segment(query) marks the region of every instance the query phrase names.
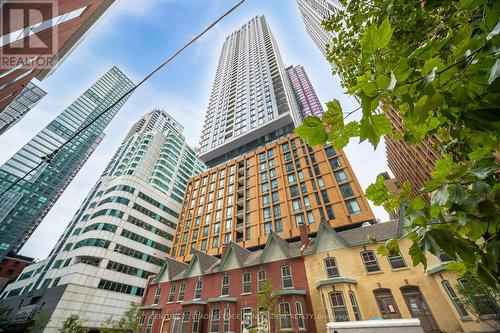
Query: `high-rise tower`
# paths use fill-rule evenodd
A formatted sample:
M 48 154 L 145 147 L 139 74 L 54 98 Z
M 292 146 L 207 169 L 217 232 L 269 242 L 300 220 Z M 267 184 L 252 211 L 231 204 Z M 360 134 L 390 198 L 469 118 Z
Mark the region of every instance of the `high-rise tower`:
M 205 166 L 195 155 L 194 150 L 187 145 L 182 134 L 183 127 L 164 110 L 154 109 L 134 124 L 101 176 L 85 199 L 47 259 L 24 271 L 18 281 L 8 286 L 1 297 L 7 297 L 5 304 L 17 303 L 18 297 L 33 294 L 50 295 L 52 300 L 58 299 L 53 305 L 45 308 L 52 317 L 47 329 L 57 329 L 70 314 L 77 313 L 87 328 L 99 328 L 108 316 L 119 317 L 129 308 L 131 302 L 140 302 L 149 275 L 158 273 L 165 257 L 169 254 L 188 179 L 202 172 Z M 43 303 L 42 297 L 38 305 Z
M 311 116 L 316 116 L 321 117 L 324 112 L 323 108 L 318 98 L 306 72 L 300 64 L 296 66 L 290 66 L 286 69 L 289 78 L 296 98 L 301 112 L 302 117 Z
M 18 122 L 41 100 L 46 94 L 46 92 L 36 85 L 30 82 L 12 102 L 5 108 L 3 112 L 0 112 L 0 136 L 4 133 Z
M 98 118 L 98 114 L 103 111 L 114 103 L 134 85 L 118 68 L 114 67 L 108 71 L 96 82 L 22 148 L 0 167 L 0 193 L 4 192 L 12 184 L 20 179 L 38 165 L 43 157 L 58 148 L 79 130 L 97 118 L 89 127 L 76 136 L 71 142 L 58 151 L 50 163 L 44 163 L 24 179 L 19 182 L 10 190 L 0 197 L 0 258 L 10 251 L 16 253 L 18 252 L 92 153 L 104 136 L 103 131 L 127 100 L 128 96 L 122 100 L 102 116 Z
M 308 33 L 321 52 L 326 56 L 326 45 L 331 43 L 331 41 L 333 34 L 324 30 L 321 24 L 324 20 L 328 19 L 335 12 L 342 9 L 341 5 L 339 4 L 337 0 L 297 0 L 301 16 L 305 25 L 307 33 Z
M 276 41 L 264 16 L 258 16 L 253 18 L 239 29 L 229 35 L 223 45 L 211 93 L 200 140 L 200 158 L 210 166 L 216 165 L 242 154 L 292 131 L 295 125 L 300 124 L 301 119 Z

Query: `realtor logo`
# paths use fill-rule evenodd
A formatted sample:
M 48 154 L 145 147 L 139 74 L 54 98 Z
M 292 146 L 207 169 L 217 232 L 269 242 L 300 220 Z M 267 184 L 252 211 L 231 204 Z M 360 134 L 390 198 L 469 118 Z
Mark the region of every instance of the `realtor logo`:
M 57 43 L 57 26 L 59 19 L 56 8 L 58 1 L 16 0 L 8 0 L 0 7 L 0 15 L 1 19 L 0 30 L 0 68 L 10 68 L 21 65 L 24 66 L 32 66 L 38 68 L 52 68 L 56 61 Z

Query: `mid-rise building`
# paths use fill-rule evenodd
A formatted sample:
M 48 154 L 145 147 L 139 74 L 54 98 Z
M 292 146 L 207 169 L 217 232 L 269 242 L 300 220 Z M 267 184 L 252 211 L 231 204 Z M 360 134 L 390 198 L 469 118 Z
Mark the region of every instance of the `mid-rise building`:
M 375 219 L 356 177 L 343 151 L 328 147 L 319 146 L 311 148 L 295 134 L 293 134 L 209 170 L 193 178 L 189 181 L 177 230 L 172 255 L 180 261 L 189 261 L 197 249 L 212 255 L 221 255 L 222 244 L 232 241 L 246 248 L 263 246 L 272 231 L 284 239 L 292 239 L 299 236 L 299 223 L 306 223 L 311 233 L 315 233 L 321 220 L 327 220 L 334 228 L 349 228 Z
M 43 2 L 15 1 L 3 2 L 0 8 L 0 15 L 8 24 L 2 22 L 0 44 L 0 56 L 1 60 L 0 69 L 0 115 L 4 110 L 28 85 L 34 77 L 41 81 L 53 72 L 86 36 L 113 4 L 114 0 L 48 0 Z
M 228 36 L 223 45 L 211 93 L 200 139 L 200 158 L 210 166 L 215 166 L 293 131 L 295 125 L 301 124 L 301 118 L 279 50 L 270 28 L 264 16 L 256 16 L 240 28 Z
M 87 160 L 104 136 L 104 130 L 129 97 L 124 98 L 103 115 L 99 117 L 100 113 L 118 101 L 129 89 L 133 87 L 133 83 L 118 68 L 113 67 L 102 76 L 98 80 L 15 154 L 0 167 L 0 203 L 0 259 L 8 252 L 17 253 L 21 248 Z M 44 162 L 37 168 L 44 157 L 59 148 L 70 138 L 87 125 L 88 127 L 77 135 L 54 155 L 50 163 Z
M 45 306 L 43 300 L 37 303 L 38 310 L 44 309 L 51 316 L 46 332 L 56 331 L 70 314 L 78 314 L 88 329 L 98 329 L 109 316 L 118 319 L 130 306 L 131 302 L 140 302 L 150 275 L 158 273 L 171 248 L 174 233 L 188 179 L 204 170 L 204 165 L 196 156 L 194 151 L 187 145 L 181 132 L 183 127 L 164 110 L 154 109 L 134 124 L 96 184 L 85 199 L 47 259 L 22 273 L 18 280 L 7 287 L 2 296 L 8 304 L 33 295 L 56 295 L 51 298 L 53 304 Z
M 303 118 L 307 116 L 314 116 L 321 117 L 324 112 L 323 108 L 306 72 L 300 64 L 296 66 L 289 66 L 286 70 L 292 86 L 294 94 L 297 100 L 301 114 Z
M 332 14 L 342 9 L 342 7 L 337 0 L 297 0 L 299 10 L 308 34 L 326 58 L 326 48 L 331 42 L 333 35 L 331 32 L 327 32 L 322 26 L 322 22 L 330 18 Z
M 36 85 L 30 82 L 15 98 L 0 114 L 0 136 L 16 124 L 19 121 L 46 95 L 46 92 Z
M 407 181 L 411 184 L 412 190 L 411 197 L 419 196 L 419 190 L 424 187 L 427 180 L 431 179 L 431 174 L 434 169 L 435 163 L 441 156 L 434 147 L 434 143 L 438 142 L 437 136 L 424 140 L 419 144 L 412 144 L 400 139 L 398 140 L 394 139 L 390 136 L 385 136 L 386 152 L 388 165 L 395 177 L 401 184 Z M 403 129 L 403 120 L 400 112 L 390 107 L 384 112 L 392 122 L 393 133 L 402 133 Z M 422 198 L 428 202 L 430 201 L 430 197 L 425 194 Z

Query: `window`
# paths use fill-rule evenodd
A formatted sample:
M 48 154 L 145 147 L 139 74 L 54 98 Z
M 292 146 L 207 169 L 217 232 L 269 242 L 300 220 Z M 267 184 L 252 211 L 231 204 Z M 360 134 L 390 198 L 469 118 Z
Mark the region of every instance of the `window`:
M 353 312 L 355 317 L 355 320 L 358 321 L 362 320 L 362 319 L 357 301 L 357 300 L 353 291 L 349 291 L 349 296 L 352 307 Z
M 299 329 L 305 329 L 305 320 L 304 316 L 302 303 L 299 301 L 297 301 L 296 304 L 296 313 Z
M 174 314 L 172 320 L 170 333 L 177 333 L 179 328 L 180 320 L 180 314 Z M 154 316 L 150 316 L 153 318 L 154 318 Z
M 337 169 L 341 167 L 341 164 L 339 160 L 337 159 L 339 158 L 333 158 L 335 159 L 330 159 L 329 162 L 332 169 Z
M 347 180 L 347 177 L 344 171 L 342 170 L 340 171 L 335 172 L 335 175 L 336 179 L 339 183 L 344 181 Z
M 186 284 L 182 283 L 179 288 L 178 299 L 179 302 L 184 300 L 185 289 L 185 285 Z
M 153 328 L 154 320 L 154 316 L 149 316 L 145 332 L 147 333 L 151 333 Z
M 262 291 L 266 282 L 266 271 L 264 270 L 262 270 L 257 272 L 258 290 L 258 291 Z
M 450 299 L 454 305 L 457 311 L 461 317 L 464 317 L 469 315 L 467 311 L 456 293 L 449 282 L 450 281 L 444 280 L 442 283 L 443 287 L 447 293 Z
M 251 276 L 249 272 L 244 272 L 242 278 L 242 293 L 250 293 L 251 291 Z
M 242 329 L 252 326 L 252 308 L 242 308 L 241 313 L 241 319 L 242 331 L 244 330 Z
M 495 307 L 497 307 L 498 303 L 487 290 L 483 287 L 481 283 L 477 283 L 474 281 L 470 281 L 463 278 L 458 280 L 461 287 L 465 289 L 468 298 L 471 302 L 476 305 L 474 307 L 480 315 L 484 315 L 493 314 L 497 313 Z
M 167 303 L 171 303 L 174 302 L 176 289 L 176 285 L 171 285 L 170 287 L 168 299 Z
M 339 273 L 335 258 L 331 257 L 324 259 L 324 263 L 328 279 L 329 278 L 338 277 L 339 275 Z
M 330 293 L 330 299 L 333 312 L 334 316 L 334 321 L 336 322 L 340 322 L 349 321 L 349 318 L 347 310 L 342 292 L 338 291 L 337 291 Z
M 187 333 L 188 331 L 189 317 L 190 319 L 189 313 L 190 312 L 187 311 L 183 312 L 182 316 L 181 331 L 179 332 L 183 333 Z
M 230 330 L 230 324 L 231 316 L 229 307 L 224 309 L 223 327 L 223 332 L 229 332 Z
M 294 199 L 292 202 L 293 210 L 294 212 L 298 212 L 302 210 L 302 204 L 300 200 L 301 199 Z
M 350 184 L 348 183 L 347 183 L 339 186 L 342 194 L 344 198 L 350 197 L 354 196 L 354 193 L 352 189 Z
M 269 195 L 264 195 L 262 198 L 263 205 L 265 206 L 270 204 Z
M 199 279 L 196 283 L 195 287 L 194 298 L 195 299 L 201 299 L 202 283 L 201 279 L 200 281 Z
M 367 272 L 375 272 L 380 271 L 380 267 L 379 266 L 375 255 L 374 252 L 370 250 L 371 251 L 365 251 L 361 252 L 361 256 Z
M 193 316 L 193 322 L 192 329 L 192 333 L 199 333 L 199 328 L 200 316 L 201 318 L 200 312 L 196 311 Z
M 298 186 L 294 185 L 292 187 L 291 185 L 289 189 L 290 193 L 290 194 L 292 198 L 296 197 L 300 195 L 299 191 Z
M 159 302 L 160 297 L 161 293 L 161 288 L 157 288 L 155 292 L 154 298 L 153 300 L 153 304 L 158 304 Z
M 227 296 L 229 293 L 229 276 L 223 276 L 221 282 L 221 296 Z
M 272 222 L 268 222 L 264 223 L 264 231 L 265 235 L 269 235 L 271 233 L 272 229 Z
M 282 287 L 285 288 L 291 288 L 293 287 L 292 278 L 291 267 L 289 266 L 282 266 L 281 270 L 282 282 Z
M 346 203 L 348 210 L 350 214 L 356 214 L 360 213 L 361 210 L 358 203 L 356 199 L 350 199 L 352 200 L 347 200 Z
M 212 311 L 210 319 L 210 331 L 211 333 L 215 333 L 219 332 L 219 327 L 220 313 L 220 309 L 218 308 L 213 308 Z
M 404 259 L 400 253 L 399 255 L 395 255 L 393 256 L 389 255 L 388 258 L 390 264 L 393 270 L 394 269 L 407 267 L 407 266 L 404 260 Z
M 282 330 L 288 329 L 292 329 L 292 322 L 290 308 L 290 304 L 286 302 L 284 302 L 279 304 L 279 314 L 280 326 Z

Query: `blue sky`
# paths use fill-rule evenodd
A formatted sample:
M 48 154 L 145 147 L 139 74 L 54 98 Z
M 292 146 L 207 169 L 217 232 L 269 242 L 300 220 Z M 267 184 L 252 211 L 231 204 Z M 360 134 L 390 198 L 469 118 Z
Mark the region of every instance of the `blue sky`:
M 139 117 L 155 107 L 162 107 L 185 126 L 184 134 L 191 145 L 196 146 L 221 47 L 226 36 L 256 15 L 265 14 L 278 43 L 285 65 L 301 64 L 306 70 L 322 103 L 337 97 L 347 112 L 358 107 L 353 99 L 344 94 L 337 78 L 331 76 L 330 66 L 305 31 L 295 0 L 247 0 L 244 4 L 188 50 L 135 92 L 105 131 L 106 137 L 23 248 L 20 253 L 40 259 L 47 255 L 93 185 L 130 127 Z M 209 24 L 237 1 L 220 0 L 120 0 L 52 75 L 39 84 L 48 94 L 25 118 L 12 129 L 0 137 L 0 163 L 4 162 L 45 126 L 109 68 L 116 65 L 136 82 Z M 376 151 L 367 143 L 360 144 L 353 139 L 345 151 L 363 189 L 373 181 L 378 173 L 387 171 L 385 148 L 382 143 Z M 387 219 L 387 215 L 381 208 L 372 206 L 375 215 L 383 221 Z M 355 113 L 353 120 L 361 115 Z

